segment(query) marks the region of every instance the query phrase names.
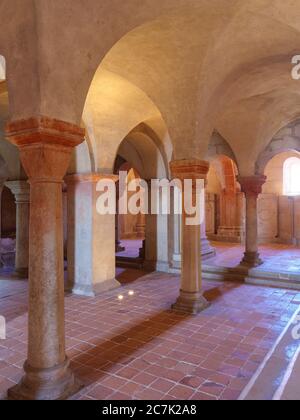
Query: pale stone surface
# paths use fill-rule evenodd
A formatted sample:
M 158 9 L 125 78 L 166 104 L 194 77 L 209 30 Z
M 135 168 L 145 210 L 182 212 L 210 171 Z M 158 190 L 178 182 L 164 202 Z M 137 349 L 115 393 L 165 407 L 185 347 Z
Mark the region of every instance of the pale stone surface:
M 278 227 L 278 196 L 275 194 L 261 194 L 258 199 L 258 233 L 259 241 L 263 243 L 270 243 L 275 241 L 278 237 L 279 232 Z
M 279 234 L 280 240 L 284 243 L 292 243 L 292 239 L 294 236 L 294 219 L 293 215 L 294 211 L 293 210 L 293 197 L 281 196 L 279 199 Z
M 115 279 L 115 215 L 100 215 L 97 211 L 96 204 L 99 194 L 96 190 L 97 182 L 104 178 L 112 179 L 117 182 L 118 177 L 114 175 L 97 174 L 75 175 L 66 177 L 68 196 L 68 289 L 76 294 L 89 296 L 93 296 L 104 291 L 118 287 L 120 285 Z

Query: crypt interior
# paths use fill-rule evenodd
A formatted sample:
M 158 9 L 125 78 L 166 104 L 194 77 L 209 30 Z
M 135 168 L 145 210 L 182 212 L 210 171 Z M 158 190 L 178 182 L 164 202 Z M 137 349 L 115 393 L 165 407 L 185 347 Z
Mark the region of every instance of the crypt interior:
M 21 400 L 300 400 L 299 330 L 294 321 L 300 310 L 300 81 L 292 77 L 292 58 L 300 53 L 300 4 L 293 0 L 125 0 L 59 0 L 0 0 L 1 23 L 0 34 L 0 261 L 0 317 L 5 320 L 5 337 L 0 337 L 0 399 Z M 185 214 L 120 214 L 101 214 L 97 211 L 98 181 L 109 178 L 118 187 L 121 171 L 129 181 L 150 183 L 154 179 L 204 180 L 205 212 L 202 225 L 188 226 Z M 184 193 L 171 189 L 171 208 L 184 199 Z M 141 192 L 150 200 L 151 188 Z

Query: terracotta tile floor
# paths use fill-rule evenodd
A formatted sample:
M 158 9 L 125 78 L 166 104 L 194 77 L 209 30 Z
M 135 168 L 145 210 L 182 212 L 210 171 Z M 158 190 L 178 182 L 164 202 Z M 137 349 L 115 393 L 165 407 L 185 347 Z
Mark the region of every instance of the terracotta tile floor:
M 259 267 L 259 270 L 275 272 L 283 272 L 300 273 L 300 249 L 292 245 L 274 244 L 269 245 L 268 244 L 259 246 L 259 251 L 264 264 Z M 239 265 L 244 253 L 244 247 L 239 244 L 229 244 L 217 242 L 210 243 L 216 248 L 217 256 L 206 261 L 206 264 L 217 266 L 229 267 L 231 268 Z
M 157 273 L 152 273 L 115 291 L 102 294 L 96 298 L 87 298 L 72 296 L 66 296 L 66 318 L 67 352 L 72 361 L 72 366 L 86 387 L 73 398 L 80 399 L 193 399 L 197 400 L 220 399 L 236 399 L 254 373 L 300 303 L 300 296 L 297 292 L 238 284 L 205 282 L 204 287 L 206 296 L 211 302 L 211 306 L 205 311 L 194 317 L 171 312 L 169 308 L 178 295 L 179 276 Z M 5 290 L 0 300 L 0 314 L 7 317 L 7 340 L 0 341 L 0 393 L 3 399 L 7 389 L 20 379 L 22 365 L 26 355 L 26 325 L 27 321 L 26 304 L 26 281 L 0 282 L 0 290 Z M 124 297 L 122 302 L 116 298 L 121 292 Z M 131 290 L 135 291 L 132 297 L 127 293 Z

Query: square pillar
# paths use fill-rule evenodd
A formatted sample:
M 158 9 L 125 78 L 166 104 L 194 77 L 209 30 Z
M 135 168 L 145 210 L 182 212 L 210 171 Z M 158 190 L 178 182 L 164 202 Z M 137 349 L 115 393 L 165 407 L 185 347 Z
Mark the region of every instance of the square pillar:
M 68 216 L 68 248 L 67 252 L 68 266 L 68 290 L 75 294 L 86 296 L 94 296 L 100 293 L 119 287 L 120 283 L 115 278 L 116 271 L 115 254 L 115 215 L 99 215 L 96 208 L 96 202 L 99 194 L 96 190 L 97 182 L 102 179 L 112 179 L 115 183 L 118 179 L 117 175 L 91 174 L 77 174 L 66 177 L 68 202 L 67 206 Z

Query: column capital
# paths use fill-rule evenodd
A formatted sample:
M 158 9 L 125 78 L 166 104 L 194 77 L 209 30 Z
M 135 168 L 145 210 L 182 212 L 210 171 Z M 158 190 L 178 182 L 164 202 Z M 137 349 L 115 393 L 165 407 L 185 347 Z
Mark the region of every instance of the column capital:
M 243 177 L 241 176 L 237 177 L 237 181 L 240 183 L 242 192 L 246 194 L 247 195 L 252 195 L 257 196 L 262 193 L 262 187 L 265 182 L 266 182 L 267 178 L 266 176 L 262 175 L 253 175 L 255 176 L 251 176 Z
M 96 183 L 104 179 L 109 179 L 115 182 L 119 181 L 119 176 L 117 175 L 111 174 L 91 173 L 89 174 L 75 174 L 69 175 L 65 177 L 65 181 L 67 184 L 88 183 Z
M 29 181 L 21 180 L 16 180 L 14 181 L 7 181 L 5 184 L 6 187 L 8 187 L 15 197 L 16 203 L 29 203 L 30 199 L 30 186 L 28 182 Z
M 71 154 L 72 150 L 84 140 L 84 129 L 73 124 L 44 116 L 40 116 L 23 120 L 8 122 L 5 129 L 7 139 L 19 148 L 21 161 L 26 172 L 29 177 L 30 182 L 61 182 L 69 164 Z
M 181 160 L 177 160 L 170 162 L 170 167 L 172 178 L 177 178 L 181 180 L 188 179 L 194 180 L 201 179 L 206 180 L 210 165 L 209 162 L 195 159 L 196 160 L 188 160 L 185 159 Z

